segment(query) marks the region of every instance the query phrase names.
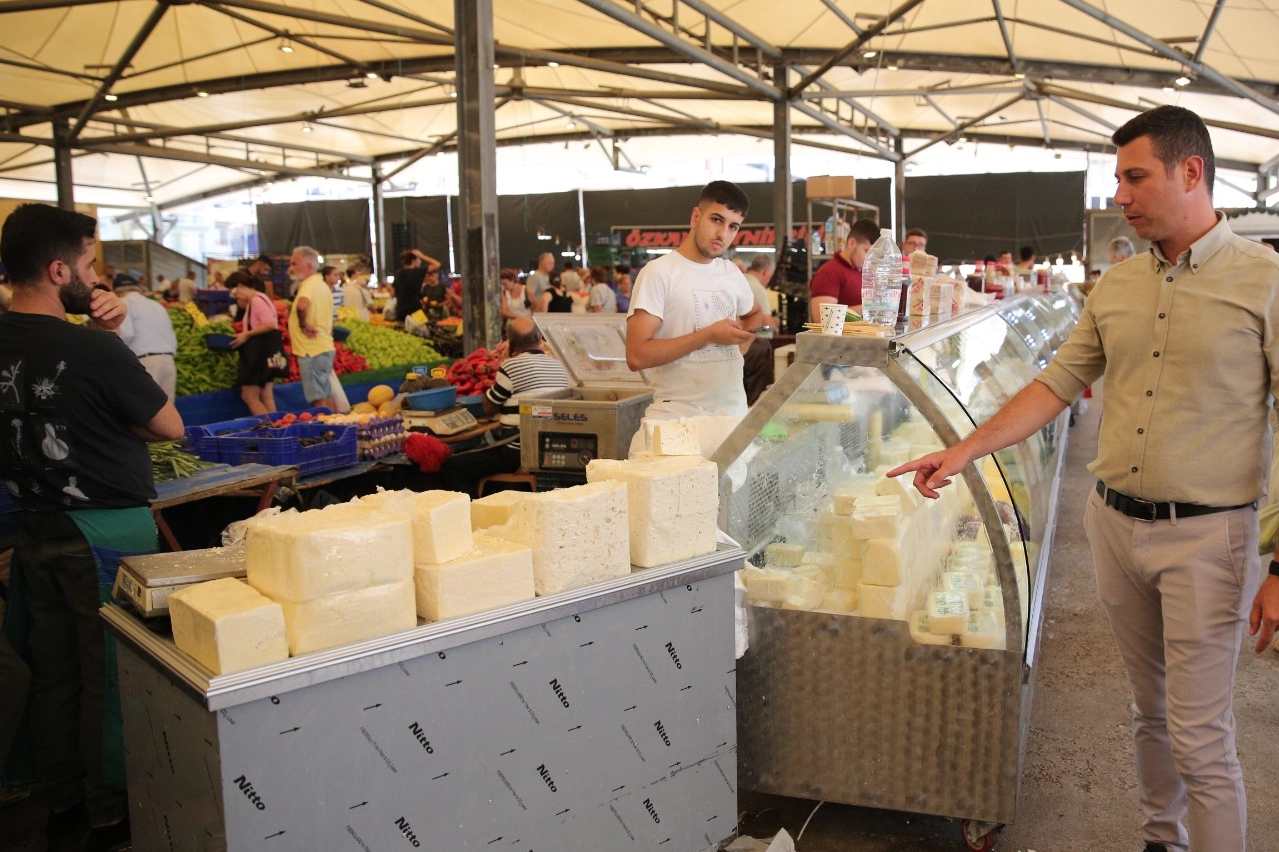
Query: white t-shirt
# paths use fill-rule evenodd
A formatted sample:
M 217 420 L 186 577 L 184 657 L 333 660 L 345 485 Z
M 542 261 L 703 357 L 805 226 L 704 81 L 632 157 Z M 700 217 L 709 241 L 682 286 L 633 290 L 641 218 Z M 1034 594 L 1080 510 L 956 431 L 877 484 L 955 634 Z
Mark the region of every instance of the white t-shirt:
M 662 320 L 654 336 L 658 340 L 681 337 L 725 319 L 736 319 L 752 312 L 755 298 L 743 274 L 728 260 L 719 257 L 707 264 L 695 263 L 677 252 L 672 252 L 650 263 L 641 270 L 635 282 L 628 317 L 641 309 Z M 673 412 L 677 416 L 691 416 L 696 414 L 743 416 L 747 409 L 743 380 L 743 358 L 737 346 L 709 344 L 676 361 L 647 371 L 654 385 L 654 401 L 649 416 L 656 410 Z

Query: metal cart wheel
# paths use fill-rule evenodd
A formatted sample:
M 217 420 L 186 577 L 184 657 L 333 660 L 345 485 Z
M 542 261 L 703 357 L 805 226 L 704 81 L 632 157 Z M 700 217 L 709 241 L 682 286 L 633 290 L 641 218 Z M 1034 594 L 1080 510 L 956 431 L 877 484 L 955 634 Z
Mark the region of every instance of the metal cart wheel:
M 980 821 L 964 819 L 960 824 L 961 834 L 967 849 L 973 852 L 991 852 L 995 847 L 1002 825 Z

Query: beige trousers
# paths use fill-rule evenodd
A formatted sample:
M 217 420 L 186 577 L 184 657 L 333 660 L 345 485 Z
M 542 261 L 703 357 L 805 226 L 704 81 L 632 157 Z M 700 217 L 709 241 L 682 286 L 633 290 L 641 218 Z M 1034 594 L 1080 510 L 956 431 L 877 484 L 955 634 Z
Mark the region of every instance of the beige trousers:
M 176 369 L 174 355 L 149 355 L 138 359 L 157 384 L 166 392 L 170 401 L 174 400 L 176 393 Z
M 1128 673 L 1133 696 L 1135 752 L 1145 841 L 1163 843 L 1171 850 L 1185 850 L 1192 838 L 1197 852 L 1245 852 L 1246 804 L 1242 774 L 1236 753 L 1233 687 L 1246 617 L 1260 579 L 1257 511 L 1251 508 L 1151 523 L 1136 520 L 1106 506 L 1095 491 L 1090 493 L 1084 522 L 1097 572 L 1099 594 Z

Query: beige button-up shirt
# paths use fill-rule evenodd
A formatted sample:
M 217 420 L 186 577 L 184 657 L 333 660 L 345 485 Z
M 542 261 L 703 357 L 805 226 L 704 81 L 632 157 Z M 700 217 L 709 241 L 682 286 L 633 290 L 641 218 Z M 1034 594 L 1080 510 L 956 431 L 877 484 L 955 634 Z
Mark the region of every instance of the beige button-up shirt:
M 1213 506 L 1231 506 L 1253 501 L 1261 495 L 1270 456 L 1267 410 L 1279 392 L 1279 253 L 1233 234 L 1219 212 L 1217 224 L 1172 263 L 1155 247 L 1110 269 L 1088 297 L 1079 323 L 1051 363 L 1035 378 L 1064 400 L 1072 400 L 1104 373 L 1107 377 L 1097 459 L 1088 468 L 1108 486 L 1124 494 L 1146 500 L 1187 502 Z

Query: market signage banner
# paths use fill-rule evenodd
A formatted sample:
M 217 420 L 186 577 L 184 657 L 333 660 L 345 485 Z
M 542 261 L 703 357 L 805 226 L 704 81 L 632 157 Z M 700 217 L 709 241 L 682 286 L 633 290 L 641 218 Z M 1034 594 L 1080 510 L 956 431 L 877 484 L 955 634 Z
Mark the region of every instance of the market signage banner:
M 612 245 L 628 249 L 647 248 L 677 248 L 689 234 L 689 226 L 612 226 Z M 776 230 L 772 224 L 747 224 L 742 226 L 733 244 L 733 248 L 772 247 L 776 246 Z M 791 228 L 791 242 L 805 239 L 808 234 L 807 225 L 801 224 Z

